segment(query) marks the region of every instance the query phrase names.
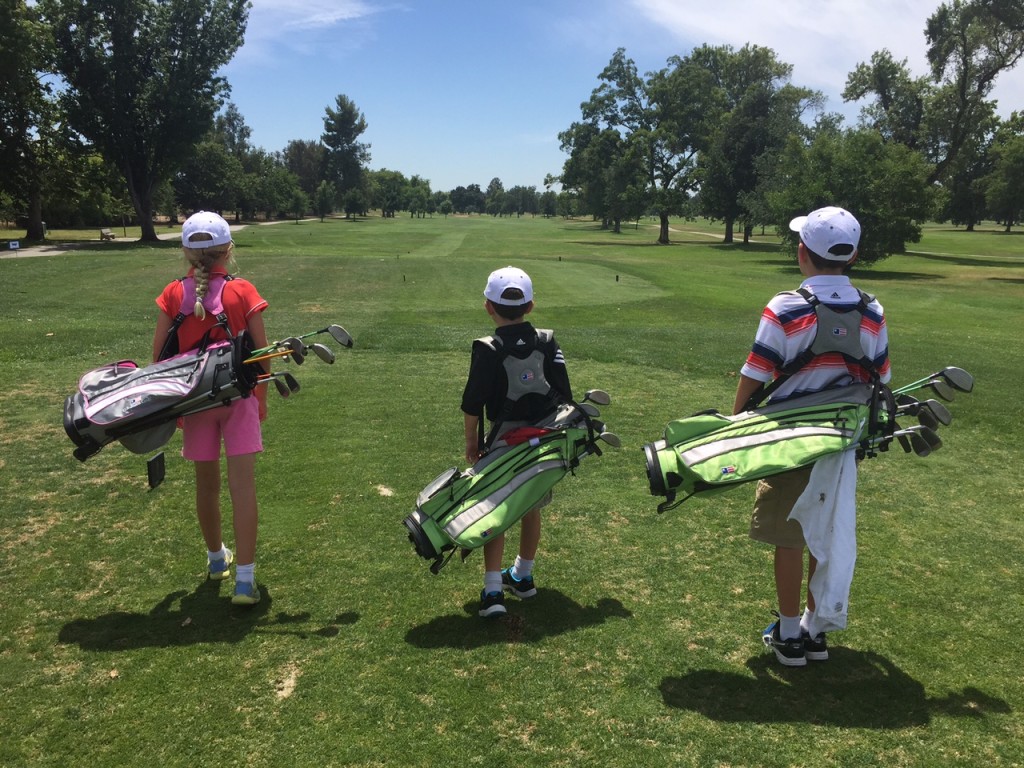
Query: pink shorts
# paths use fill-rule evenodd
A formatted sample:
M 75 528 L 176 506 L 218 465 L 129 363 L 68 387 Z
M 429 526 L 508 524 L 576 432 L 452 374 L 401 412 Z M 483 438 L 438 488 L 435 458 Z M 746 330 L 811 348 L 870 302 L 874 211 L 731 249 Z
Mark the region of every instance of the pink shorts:
M 262 452 L 263 447 L 257 397 L 251 397 L 236 400 L 229 405 L 212 408 L 183 418 L 183 458 L 192 461 L 216 461 L 220 459 L 222 438 L 226 457 Z

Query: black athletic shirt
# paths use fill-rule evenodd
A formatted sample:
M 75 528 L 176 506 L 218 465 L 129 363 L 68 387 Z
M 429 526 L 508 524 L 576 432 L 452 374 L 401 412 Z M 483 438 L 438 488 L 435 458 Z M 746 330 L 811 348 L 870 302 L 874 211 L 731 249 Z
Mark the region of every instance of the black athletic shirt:
M 504 344 L 500 353 L 477 341 L 473 345 L 470 371 L 463 395 L 461 408 L 466 414 L 480 416 L 486 411 L 487 418 L 493 421 L 500 415 L 507 395 L 508 383 L 501 356 L 505 353 L 521 359 L 529 356 L 540 343 L 535 328 L 528 322 L 496 328 L 495 334 Z M 544 358 L 544 374 L 550 386 L 566 400 L 572 400 L 571 387 L 563 356 L 556 340 L 552 338 L 549 343 L 540 345 Z M 552 400 L 536 395 L 526 395 L 518 401 L 506 420 L 538 421 L 552 412 L 556 406 Z

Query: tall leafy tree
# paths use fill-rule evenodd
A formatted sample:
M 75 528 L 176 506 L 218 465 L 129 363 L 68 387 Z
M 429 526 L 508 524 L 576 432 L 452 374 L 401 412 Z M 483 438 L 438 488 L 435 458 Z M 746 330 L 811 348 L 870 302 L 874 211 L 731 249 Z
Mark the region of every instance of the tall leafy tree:
M 42 201 L 47 172 L 45 162 L 58 135 L 54 128 L 58 121 L 55 105 L 50 98 L 45 76 L 50 66 L 52 51 L 49 29 L 39 18 L 38 9 L 21 0 L 0 0 L 0 168 L 0 190 L 6 194 L 13 213 L 26 214 L 28 221 L 26 239 L 43 239 Z
M 370 160 L 370 145 L 359 141 L 359 137 L 365 132 L 367 125 L 364 115 L 360 112 L 353 101 L 343 94 L 339 94 L 335 100 L 335 106 L 326 108 L 324 120 L 324 131 L 320 139 L 325 147 L 326 179 L 334 183 L 340 196 L 344 198 L 352 191 L 358 190 L 361 186 L 365 166 Z
M 710 74 L 712 84 L 717 93 L 708 101 L 720 110 L 714 125 L 708 127 L 709 136 L 698 162 L 701 190 L 699 202 L 701 214 L 725 221 L 725 242 L 732 242 L 735 222 L 743 223 L 744 242 L 748 242 L 753 225 L 761 223 L 755 213 L 761 207 L 751 205 L 751 199 L 758 187 L 759 159 L 779 152 L 791 134 L 806 134 L 800 118 L 809 107 L 820 106 L 823 100 L 821 94 L 789 84 L 793 67 L 778 60 L 772 49 L 747 45 L 737 51 L 728 46 L 703 46 L 694 50 L 688 58 L 689 66 L 701 68 Z
M 282 159 L 286 168 L 298 177 L 302 188 L 309 194 L 315 194 L 321 182 L 326 180 L 326 147 L 318 140 L 293 140 L 288 143 L 282 153 Z
M 142 230 L 142 240 L 157 240 L 152 218 L 154 190 L 182 166 L 194 147 L 210 130 L 220 98 L 229 90 L 226 81 L 217 74 L 241 45 L 248 15 L 249 0 L 106 0 L 86 3 L 79 0 L 40 0 L 39 5 L 54 31 L 57 47 L 57 68 L 67 85 L 65 100 L 71 125 L 122 171 Z
M 991 149 L 992 170 L 980 180 L 989 213 L 996 220 L 1002 222 L 1007 232 L 1011 231 L 1012 226 L 1024 220 L 1024 115 L 1014 113 L 997 133 Z

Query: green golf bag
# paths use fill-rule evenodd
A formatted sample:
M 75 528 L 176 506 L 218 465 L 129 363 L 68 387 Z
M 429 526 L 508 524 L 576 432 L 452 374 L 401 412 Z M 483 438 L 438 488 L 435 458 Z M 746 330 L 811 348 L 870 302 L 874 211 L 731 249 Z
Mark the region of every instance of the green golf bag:
M 567 404 L 561 406 L 549 419 L 535 426 L 512 430 L 504 434 L 473 467 L 462 472 L 453 467 L 442 473 L 418 495 L 415 510 L 402 521 L 418 555 L 432 561 L 431 571 L 437 573 L 448 561 L 456 549 L 469 550 L 478 548 L 502 533 L 526 514 L 568 473 L 574 470 L 585 455 L 602 453 L 595 442 L 604 431 L 604 425 L 591 417 L 583 405 Z
M 794 398 L 731 416 L 714 411 L 707 411 L 668 423 L 662 439 L 644 446 L 647 474 L 652 495 L 667 497 L 658 507 L 659 513 L 672 508 L 694 495 L 727 490 L 740 484 L 767 477 L 809 465 L 828 455 L 855 448 L 865 456 L 886 450 L 895 428 L 895 407 L 891 392 L 881 383 L 853 384 Z

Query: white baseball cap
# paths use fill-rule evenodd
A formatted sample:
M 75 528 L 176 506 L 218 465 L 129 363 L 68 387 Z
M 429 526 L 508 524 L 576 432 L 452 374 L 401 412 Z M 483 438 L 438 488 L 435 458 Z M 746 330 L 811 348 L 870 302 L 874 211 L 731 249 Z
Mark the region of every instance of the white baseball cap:
M 845 262 L 850 261 L 857 249 L 861 233 L 861 227 L 854 216 L 842 208 L 830 206 L 818 209 L 805 216 L 800 216 L 791 220 L 789 227 L 791 231 L 798 232 L 801 240 L 810 251 L 827 260 Z M 836 249 L 837 246 L 850 246 Z
M 185 248 L 198 249 L 224 245 L 232 242 L 229 224 L 222 217 L 215 213 L 203 211 L 195 213 L 186 220 L 182 227 L 182 243 Z M 194 240 L 195 235 L 204 234 L 210 235 L 210 239 Z
M 520 269 L 509 266 L 493 272 L 489 275 L 484 295 L 491 303 L 508 306 L 522 306 L 532 301 L 533 297 L 532 281 L 528 275 Z M 522 299 L 514 299 L 502 298 L 503 292 L 509 288 L 517 288 L 524 294 Z

